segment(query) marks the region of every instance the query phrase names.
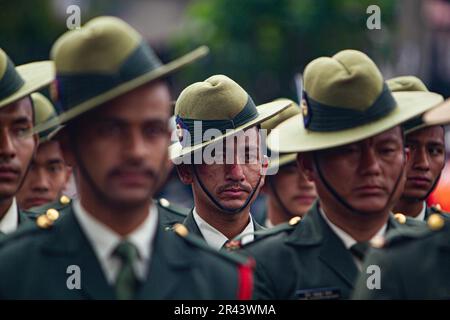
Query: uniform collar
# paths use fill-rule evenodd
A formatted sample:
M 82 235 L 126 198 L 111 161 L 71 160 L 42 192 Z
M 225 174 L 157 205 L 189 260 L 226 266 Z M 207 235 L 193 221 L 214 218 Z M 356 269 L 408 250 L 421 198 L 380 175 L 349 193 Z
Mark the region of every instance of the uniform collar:
M 223 246 L 229 239 L 218 230 L 211 225 L 202 218 L 200 216 L 197 212 L 195 206 L 193 209 L 193 217 L 203 237 L 210 246 L 218 250 L 222 248 Z M 253 234 L 255 229 L 252 217 L 250 216 L 250 220 L 248 224 L 244 230 L 238 235 L 248 234 L 247 236 L 243 237 L 241 241 L 245 244 L 254 240 L 254 236 Z
M 19 216 L 17 204 L 15 199 L 14 197 L 11 205 L 6 213 L 0 221 L 0 231 L 3 233 L 7 234 L 13 232 L 17 229 L 19 222 Z
M 420 212 L 416 217 L 411 217 L 414 219 L 420 221 L 425 221 L 426 219 L 426 211 L 427 207 L 425 202 L 423 202 L 423 204 L 422 208 Z

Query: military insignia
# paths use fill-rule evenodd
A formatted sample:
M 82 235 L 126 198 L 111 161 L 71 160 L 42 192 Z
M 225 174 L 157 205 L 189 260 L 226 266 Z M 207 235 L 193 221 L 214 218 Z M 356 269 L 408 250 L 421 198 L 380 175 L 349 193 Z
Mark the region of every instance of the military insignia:
M 341 292 L 339 288 L 335 287 L 331 287 L 327 288 L 319 288 L 307 289 L 297 290 L 295 294 L 299 301 L 300 300 L 333 300 L 341 298 Z
M 185 139 L 184 140 L 185 134 L 185 129 L 187 132 L 188 128 L 187 127 L 182 120 L 182 118 L 178 116 L 176 116 L 176 132 L 179 142 L 184 146 L 183 142 Z
M 310 124 L 312 114 L 308 97 L 307 93 L 304 90 L 303 93 L 301 104 L 301 109 L 303 117 L 303 123 L 305 128 L 308 128 Z

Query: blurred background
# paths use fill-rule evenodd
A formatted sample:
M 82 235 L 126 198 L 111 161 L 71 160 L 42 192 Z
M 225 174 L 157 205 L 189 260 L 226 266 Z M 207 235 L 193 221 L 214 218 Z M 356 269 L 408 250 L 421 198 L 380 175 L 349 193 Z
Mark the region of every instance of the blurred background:
M 168 61 L 202 44 L 208 45 L 211 50 L 209 57 L 181 71 L 170 79 L 174 97 L 186 86 L 192 82 L 204 80 L 212 74 L 223 73 L 234 79 L 250 93 L 257 105 L 282 96 L 298 101 L 293 77 L 312 59 L 324 55 L 332 55 L 342 49 L 351 48 L 364 51 L 377 63 L 386 78 L 408 74 L 419 76 L 431 90 L 440 93 L 446 98 L 450 96 L 450 0 L 219 0 L 0 0 L 0 45 L 17 64 L 48 58 L 52 44 L 60 34 L 67 30 L 66 21 L 70 15 L 66 9 L 72 5 L 78 5 L 81 11 L 81 24 L 98 15 L 113 15 L 121 17 L 137 29 L 148 41 L 164 61 Z M 181 205 L 191 206 L 190 189 L 174 186 L 160 193 Z M 381 29 L 369 30 L 366 23 L 371 13 L 365 13 L 369 5 L 377 5 L 381 11 Z M 448 165 L 436 192 L 450 193 L 450 169 Z M 437 195 L 431 197 L 450 211 L 450 199 Z M 177 179 L 173 171 L 171 179 Z M 450 134 L 446 141 L 450 144 Z

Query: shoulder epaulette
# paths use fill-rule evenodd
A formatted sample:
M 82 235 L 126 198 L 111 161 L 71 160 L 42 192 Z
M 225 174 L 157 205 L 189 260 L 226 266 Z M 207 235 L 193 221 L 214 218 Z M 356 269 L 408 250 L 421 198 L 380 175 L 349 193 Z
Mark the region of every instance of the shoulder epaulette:
M 448 228 L 449 222 L 440 214 L 432 214 L 428 219 L 426 223 L 421 222 L 413 225 L 416 227 L 404 228 L 398 228 L 391 231 L 387 236 L 382 243 L 376 243 L 373 247 L 391 247 L 413 239 L 420 239 L 425 237 L 430 236 L 443 229 L 447 225 Z M 409 218 L 407 220 L 413 220 L 415 219 Z
M 241 265 L 253 265 L 253 259 L 244 256 L 236 253 L 233 253 L 222 250 L 217 250 L 208 245 L 204 240 L 194 234 L 190 233 L 186 227 L 182 223 L 177 223 L 172 227 L 172 231 L 181 238 L 188 242 L 190 244 L 198 248 L 213 254 L 222 258 L 230 262 Z
M 187 217 L 190 211 L 190 209 L 185 208 L 173 204 L 168 200 L 164 198 L 161 198 L 156 201 L 157 206 L 158 206 L 167 210 L 174 214 L 179 216 L 185 218 Z
M 270 228 L 259 230 L 252 233 L 248 233 L 242 234 L 234 238 L 226 244 L 226 250 L 232 251 L 240 249 L 244 247 L 247 243 L 242 243 L 242 239 L 247 236 L 251 234 L 254 236 L 254 240 L 247 244 L 252 244 L 270 236 L 272 236 L 284 232 L 293 230 L 301 220 L 301 217 L 296 216 L 292 218 L 287 222 L 279 224 Z
M 38 207 L 34 207 L 24 211 L 25 214 L 32 219 L 37 219 L 40 215 L 49 213 L 48 214 L 50 215 L 57 216 L 55 220 L 59 217 L 59 213 L 65 209 L 69 207 L 72 201 L 68 196 L 63 195 L 56 201 L 51 202 Z

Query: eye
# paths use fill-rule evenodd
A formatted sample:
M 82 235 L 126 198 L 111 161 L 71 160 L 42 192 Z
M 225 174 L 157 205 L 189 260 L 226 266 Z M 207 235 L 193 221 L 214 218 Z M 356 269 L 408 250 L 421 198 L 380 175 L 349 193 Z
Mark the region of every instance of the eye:
M 147 137 L 152 137 L 161 136 L 165 135 L 168 131 L 167 132 L 167 127 L 161 124 L 155 124 L 147 126 L 146 126 L 143 131 L 144 135 Z
M 443 148 L 439 147 L 430 147 L 428 150 L 429 154 L 433 156 L 438 156 L 443 155 L 444 151 Z

